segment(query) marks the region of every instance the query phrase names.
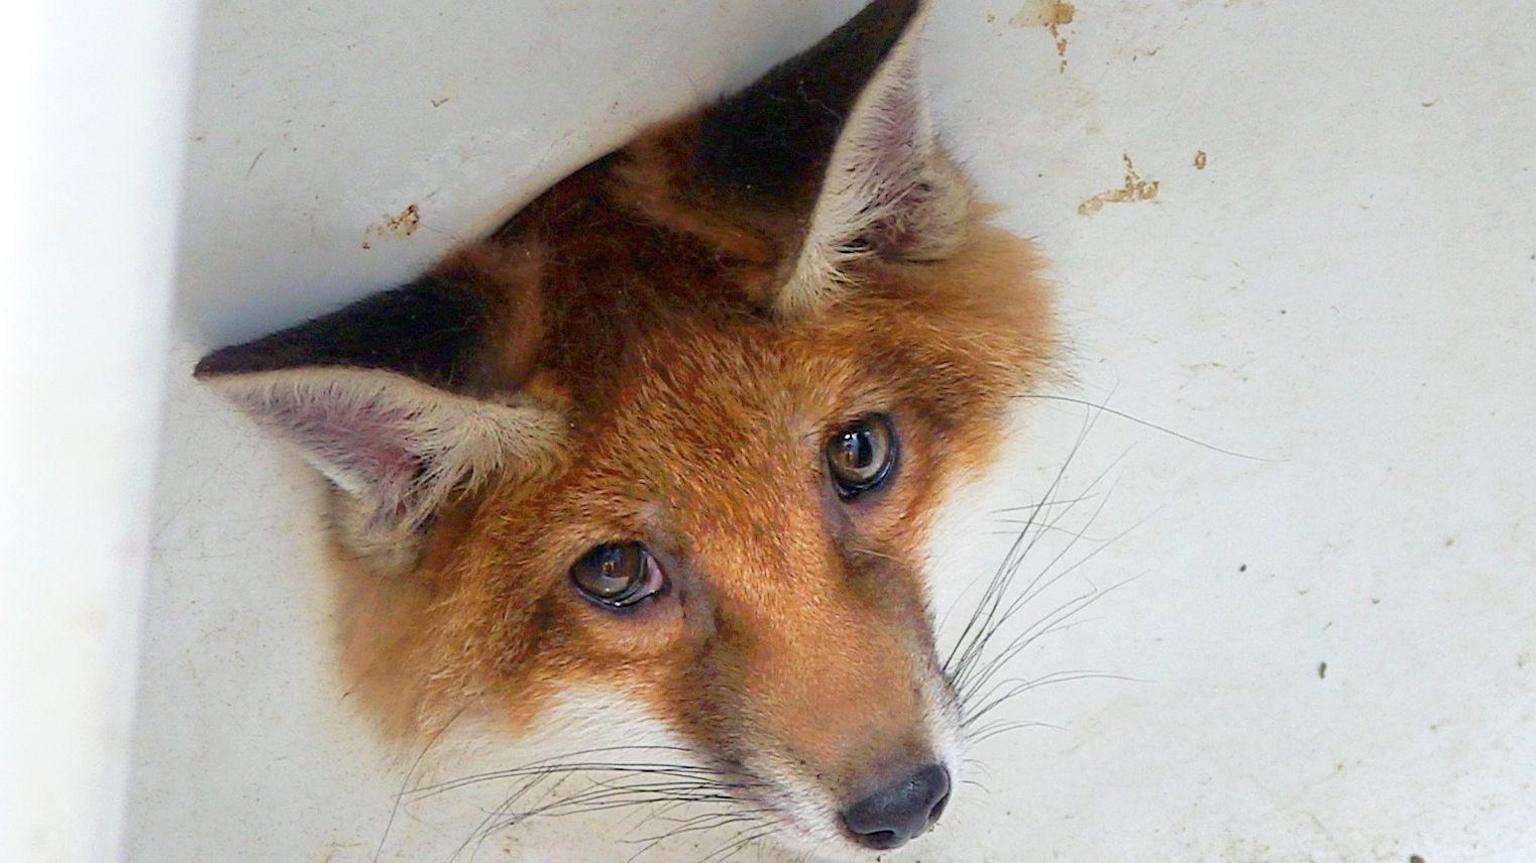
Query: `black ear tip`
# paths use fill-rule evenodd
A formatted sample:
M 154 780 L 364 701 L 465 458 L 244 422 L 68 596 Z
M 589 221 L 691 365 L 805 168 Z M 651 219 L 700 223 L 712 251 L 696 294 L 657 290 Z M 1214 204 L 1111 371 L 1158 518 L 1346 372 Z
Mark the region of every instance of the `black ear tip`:
M 925 8 L 924 0 L 873 0 L 821 41 L 765 73 L 758 81 L 706 109 L 695 152 L 695 167 L 701 179 L 756 206 L 802 205 L 822 176 L 845 121 L 864 89 L 871 83 L 888 55 L 909 33 Z
M 249 370 L 251 364 L 244 345 L 231 345 L 213 351 L 199 359 L 192 372 L 193 379 L 205 381 Z
M 204 381 L 217 376 L 223 373 L 223 366 L 221 354 L 225 353 L 221 350 L 212 352 L 199 360 L 192 370 L 192 377 L 197 380 Z
M 889 39 L 894 33 L 899 33 L 921 14 L 927 4 L 926 0 L 873 0 L 848 22 L 847 26 L 879 38 Z
M 928 4 L 926 0 L 873 0 L 864 8 L 875 7 L 884 8 L 900 20 L 904 21 L 915 16 Z

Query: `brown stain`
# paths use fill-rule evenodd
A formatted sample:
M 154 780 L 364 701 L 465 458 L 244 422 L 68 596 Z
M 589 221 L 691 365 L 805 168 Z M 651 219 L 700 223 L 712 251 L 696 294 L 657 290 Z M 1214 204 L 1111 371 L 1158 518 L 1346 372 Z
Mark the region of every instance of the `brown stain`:
M 1135 169 L 1131 157 L 1123 154 L 1125 170 L 1125 179 L 1122 187 L 1097 194 L 1082 202 L 1078 208 L 1079 214 L 1085 216 L 1101 211 L 1106 204 L 1151 200 L 1157 197 L 1160 184 L 1158 180 L 1143 180 Z
M 409 205 L 397 214 L 383 217 L 381 221 L 370 225 L 364 230 L 361 248 L 369 251 L 372 247 L 372 241 L 392 236 L 397 239 L 408 239 L 420 228 L 422 216 L 418 205 L 413 203 Z
M 1074 4 L 1047 0 L 1033 0 L 1010 19 L 1010 26 L 1021 28 L 1033 26 L 1042 27 L 1058 26 L 1072 23 L 1075 19 L 1076 11 Z
M 421 219 L 420 212 L 416 204 L 410 204 L 401 212 L 385 220 L 384 227 L 395 236 L 402 239 L 411 236 L 418 229 Z
M 1068 43 L 1060 28 L 1074 22 L 1077 10 L 1073 4 L 1051 0 L 1033 0 L 1010 19 L 1009 23 L 1013 28 L 1036 27 L 1045 27 L 1052 37 L 1059 60 L 1058 73 L 1064 73 L 1067 65 L 1066 55 Z
M 1208 156 L 1206 152 L 1198 149 L 1193 162 L 1195 168 L 1198 170 L 1204 170 L 1207 166 L 1208 160 Z

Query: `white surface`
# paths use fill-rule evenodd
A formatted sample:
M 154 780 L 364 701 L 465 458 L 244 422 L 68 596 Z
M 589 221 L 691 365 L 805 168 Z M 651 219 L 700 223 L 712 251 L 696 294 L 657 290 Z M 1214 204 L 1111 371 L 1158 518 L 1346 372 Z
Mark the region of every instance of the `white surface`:
M 0 214 L 0 476 L 0 812 L 0 860 L 30 863 L 81 863 L 117 860 L 131 740 L 132 696 L 164 374 L 191 45 L 190 2 L 8 2 L 0 35 L 0 101 L 7 119 L 0 140 L 0 188 L 7 190 Z
M 935 835 L 891 859 L 1029 861 L 1520 861 L 1536 860 L 1536 525 L 1533 521 L 1536 409 L 1536 109 L 1536 5 L 1485 0 L 1082 2 L 1063 28 L 1067 66 L 1024 0 L 947 0 L 932 19 L 927 62 L 939 120 L 983 187 L 1054 262 L 1083 396 L 1268 462 L 1226 456 L 1109 415 L 1100 418 L 1073 461 L 1064 490 L 1078 493 L 1108 467 L 1110 476 L 1059 526 L 1087 532 L 1068 562 L 1119 536 L 1055 588 L 1055 601 L 1135 577 L 1021 659 L 1020 673 L 1100 668 L 1133 677 L 1037 689 L 1011 715 L 1057 724 L 981 745 L 983 793 L 968 785 Z M 372 861 L 411 763 L 380 748 L 346 703 L 330 669 L 326 585 L 317 571 L 316 480 L 185 376 L 204 348 L 262 333 L 392 283 L 649 120 L 752 76 L 850 14 L 857 2 L 526 3 L 481 9 L 286 2 L 208 6 L 194 113 L 177 337 L 158 506 L 128 853 L 130 861 Z M 937 553 L 947 592 L 991 571 L 1008 539 L 998 508 L 1038 500 L 1086 414 L 1073 404 L 1035 402 L 1011 461 L 953 512 Z M 478 860 L 624 860 L 635 848 L 603 836 L 649 833 L 635 813 L 528 824 L 486 843 Z M 472 801 L 446 794 L 400 808 L 380 860 L 446 860 L 484 817 Z M 1123 155 L 1159 194 L 1081 216 L 1081 202 L 1124 184 Z M 701 836 L 650 851 L 651 861 L 697 861 L 722 840 Z M 416 202 L 422 227 L 403 239 L 378 226 Z M 488 754 L 439 768 L 445 776 L 509 763 Z

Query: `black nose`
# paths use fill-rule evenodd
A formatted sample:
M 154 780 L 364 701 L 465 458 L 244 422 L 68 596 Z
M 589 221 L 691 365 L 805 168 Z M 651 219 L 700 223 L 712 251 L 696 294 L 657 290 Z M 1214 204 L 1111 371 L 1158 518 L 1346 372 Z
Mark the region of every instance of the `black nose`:
M 842 821 L 857 842 L 872 849 L 891 849 L 899 846 L 920 834 L 939 818 L 949 799 L 951 778 L 943 766 L 935 764 L 927 766 L 891 785 L 879 790 L 849 807 L 842 814 Z

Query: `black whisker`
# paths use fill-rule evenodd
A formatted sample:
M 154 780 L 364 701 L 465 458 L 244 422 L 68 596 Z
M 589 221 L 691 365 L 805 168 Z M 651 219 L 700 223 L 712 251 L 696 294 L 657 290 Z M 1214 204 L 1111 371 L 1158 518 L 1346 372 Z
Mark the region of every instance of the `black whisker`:
M 1057 672 L 1031 680 L 1019 680 L 1001 694 L 992 697 L 969 716 L 968 721 L 973 722 L 983 717 L 998 707 L 1014 698 L 1039 687 L 1080 680 L 1101 679 L 1128 681 L 1134 679 L 1127 676 L 1108 672 Z
M 1030 533 L 1032 527 L 1055 526 L 1075 508 L 1075 504 L 1070 504 L 1049 522 L 1035 524 L 1036 510 L 1000 566 L 994 579 L 995 590 L 981 626 L 971 636 L 955 666 L 946 670 L 957 689 L 964 690 L 971 668 L 1010 617 L 1028 601 L 1060 580 L 1066 573 L 1045 580 L 1053 566 L 1076 546 L 1077 539 L 1073 540 L 1025 586 L 1023 590 L 1004 610 L 1002 604 L 1012 588 L 1012 584 L 1029 552 L 1033 550 L 1044 534 L 1043 528 Z M 1066 460 L 1052 482 L 1051 492 L 1061 483 L 1068 467 L 1094 425 L 1091 417 L 1085 424 Z M 1123 453 L 1090 482 L 1086 489 L 1092 490 L 1115 469 L 1127 453 Z M 1109 495 L 1107 492 L 1086 524 L 1090 527 L 1108 503 Z M 962 644 L 966 636 L 962 632 Z
M 431 735 L 402 778 L 401 785 L 392 802 L 391 809 L 374 854 L 372 863 L 378 863 L 400 809 L 408 785 L 430 750 L 434 747 L 461 716 L 467 708 L 460 708 L 444 725 Z

